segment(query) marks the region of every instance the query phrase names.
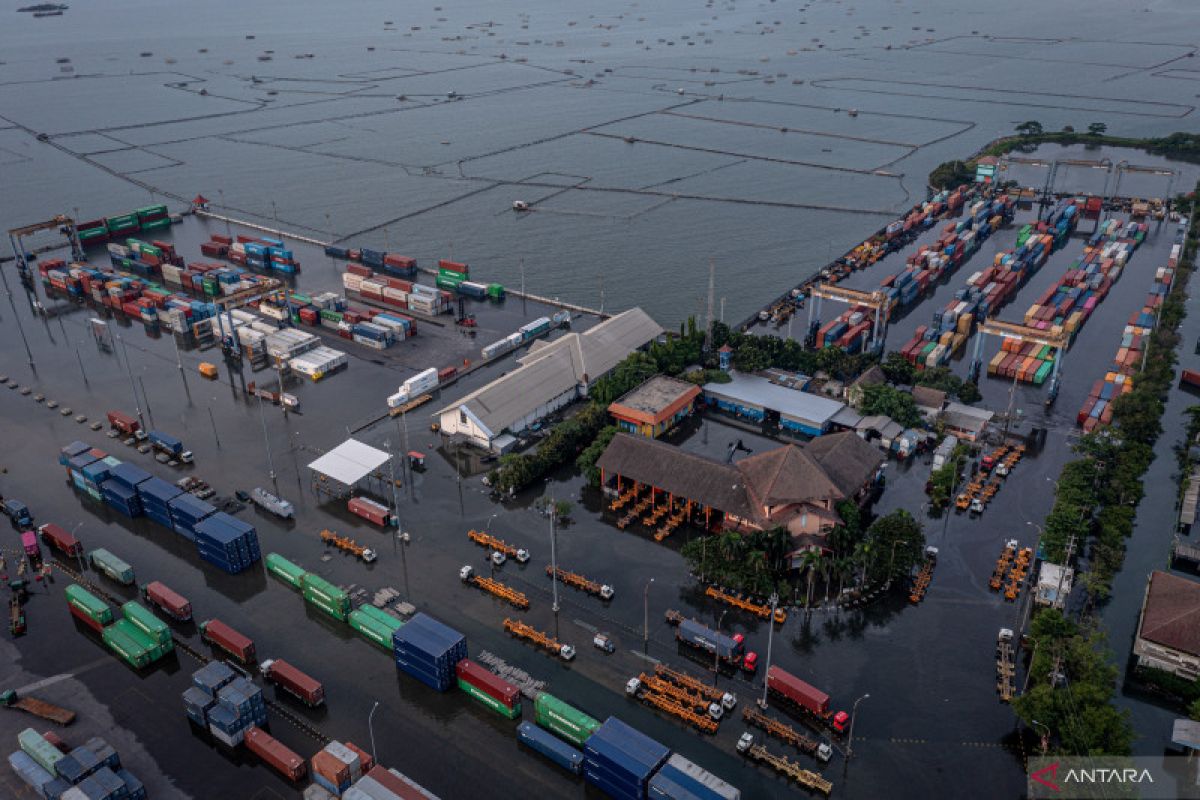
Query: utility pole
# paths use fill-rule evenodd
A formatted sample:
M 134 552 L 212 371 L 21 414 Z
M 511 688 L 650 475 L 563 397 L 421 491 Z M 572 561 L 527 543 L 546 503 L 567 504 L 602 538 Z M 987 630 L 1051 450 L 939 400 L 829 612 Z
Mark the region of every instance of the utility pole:
M 138 376 L 138 382 L 141 388 L 142 395 L 146 405 L 146 412 L 151 427 L 155 427 L 153 420 L 152 413 L 148 399 L 148 394 L 146 393 L 143 376 Z
M 1075 538 L 1073 533 L 1069 538 L 1063 563 L 1060 567 L 1060 574 L 1053 603 L 1062 603 L 1062 610 L 1064 617 L 1066 612 L 1066 603 L 1061 596 L 1062 588 L 1066 574 L 1066 570 L 1074 551 L 1075 545 Z M 1063 656 L 1061 647 L 1056 647 L 1054 667 L 1049 675 L 1051 688 L 1056 687 L 1061 670 Z
M 768 706 L 768 688 L 767 681 L 765 676 L 769 673 L 771 662 L 773 631 L 775 625 L 774 620 L 779 598 L 777 593 L 773 592 L 770 597 L 771 609 L 771 616 L 768 622 L 768 645 L 766 661 L 766 670 L 764 674 L 763 694 L 759 704 L 762 709 L 766 710 Z
M 190 393 L 190 388 L 187 382 L 185 373 L 182 365 L 180 352 L 178 342 L 178 337 L 176 333 L 172 332 L 171 336 L 174 346 L 177 361 L 177 365 L 185 390 L 190 405 L 192 399 Z
M 713 686 L 716 687 L 720 671 L 720 648 L 714 641 L 714 669 Z M 718 618 L 715 632 L 719 635 L 724 616 L 728 613 L 728 609 L 724 609 Z
M 275 489 L 276 495 L 279 492 L 276 480 L 276 473 L 273 464 L 273 460 L 270 448 L 269 441 L 265 419 L 265 414 L 262 399 L 260 395 L 258 402 L 260 413 L 260 419 L 262 426 L 264 437 L 264 442 L 269 468 L 269 476 Z
M 28 363 L 31 368 L 35 367 L 34 360 L 30 349 L 29 344 L 19 318 L 19 314 L 15 305 L 12 292 L 8 285 L 4 270 L 0 267 L 0 279 L 2 281 L 13 311 L 15 321 L 27 354 Z M 18 255 L 23 258 L 23 253 Z
M 79 350 L 77 345 L 75 352 L 77 359 L 86 388 L 87 386 L 90 390 L 90 384 L 87 377 Z
M 389 461 L 391 484 L 391 492 L 393 501 L 397 530 L 401 531 L 402 527 L 400 523 L 399 504 L 399 499 L 396 489 L 395 468 L 395 455 L 391 449 L 390 440 L 385 440 L 384 444 L 391 457 Z
M 648 594 L 650 586 L 655 580 L 652 576 L 644 587 L 644 627 L 643 631 L 644 645 L 644 651 L 648 653 Z
M 122 336 L 118 333 L 117 340 L 121 344 L 128 376 L 131 383 L 131 388 L 135 402 L 135 410 L 140 422 L 144 425 L 145 421 L 142 414 L 138 397 L 137 388 L 133 377 L 126 345 Z
M 217 426 L 215 424 L 215 419 L 213 416 L 211 405 L 207 408 L 210 419 L 210 422 L 212 426 L 215 440 L 218 449 L 222 448 L 221 447 L 217 430 Z
M 550 502 L 550 515 L 551 529 L 550 534 L 552 562 L 552 582 L 553 602 L 552 609 L 556 616 L 556 622 L 559 609 L 558 595 L 557 588 L 558 581 L 557 572 L 556 549 L 556 513 L 555 502 L 551 497 Z

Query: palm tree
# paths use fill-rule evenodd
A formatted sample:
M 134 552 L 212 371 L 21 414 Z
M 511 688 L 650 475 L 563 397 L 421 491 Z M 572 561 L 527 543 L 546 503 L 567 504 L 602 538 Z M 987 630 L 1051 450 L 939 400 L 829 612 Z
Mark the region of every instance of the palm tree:
M 868 565 L 873 560 L 874 552 L 874 547 L 872 542 L 868 541 L 864 541 L 857 544 L 854 550 L 854 559 L 858 564 L 860 568 L 860 576 L 859 581 L 860 589 L 865 589 L 866 585 Z
M 811 608 L 812 586 L 816 567 L 820 563 L 821 557 L 818 550 L 806 549 L 801 558 L 801 570 L 807 570 L 808 576 L 807 581 L 806 608 Z
M 846 555 L 838 558 L 834 559 L 834 568 L 839 580 L 839 590 L 838 595 L 839 601 L 842 596 L 845 581 L 848 577 L 852 577 L 854 570 L 854 560 Z

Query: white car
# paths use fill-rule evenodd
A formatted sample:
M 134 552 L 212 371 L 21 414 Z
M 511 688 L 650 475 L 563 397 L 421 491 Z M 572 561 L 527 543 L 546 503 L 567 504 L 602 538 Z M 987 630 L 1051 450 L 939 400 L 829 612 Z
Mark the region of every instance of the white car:
M 528 551 L 524 549 L 518 549 L 516 553 L 515 557 L 518 562 L 523 564 L 528 562 L 530 559 L 530 555 Z
M 503 552 L 499 551 L 493 551 L 491 558 L 492 563 L 496 566 L 502 566 L 506 562 L 507 558 Z
M 559 656 L 565 661 L 569 661 L 573 660 L 576 654 L 576 649 L 571 645 L 565 644 L 560 647 Z

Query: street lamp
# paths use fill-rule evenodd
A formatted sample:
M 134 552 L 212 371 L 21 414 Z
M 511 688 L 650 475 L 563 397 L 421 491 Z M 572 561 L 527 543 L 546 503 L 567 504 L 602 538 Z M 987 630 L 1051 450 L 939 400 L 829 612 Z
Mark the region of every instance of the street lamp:
M 368 716 L 368 722 L 372 751 L 372 760 L 376 762 L 378 761 L 377 757 L 375 741 L 373 730 L 373 716 L 380 704 L 379 701 L 375 701 L 373 706 Z
M 484 533 L 490 533 L 490 526 L 494 518 L 499 514 L 492 514 L 489 518 L 485 526 Z
M 766 665 L 764 673 L 763 694 L 759 704 L 762 709 L 766 710 L 768 706 L 768 695 L 767 674 L 769 673 L 771 658 L 774 623 L 776 610 L 779 598 L 777 593 L 773 593 L 770 597 L 771 609 L 771 616 L 768 622 L 768 645 L 766 661 Z
M 847 743 L 846 760 L 849 761 L 852 756 L 854 728 L 857 717 L 857 709 L 858 705 L 861 701 L 870 697 L 870 693 L 867 693 L 857 699 L 854 703 L 852 707 L 850 727 Z
M 716 686 L 719 674 L 720 652 L 720 648 L 718 643 L 714 642 L 714 681 L 713 685 Z M 728 609 L 724 609 L 718 618 L 715 630 L 718 635 L 720 634 L 721 626 L 723 622 L 724 616 L 728 613 Z
M 1048 749 L 1048 745 L 1050 733 L 1049 726 L 1035 719 L 1031 719 L 1031 724 L 1035 726 L 1039 726 L 1045 730 L 1045 734 L 1041 738 L 1041 746 L 1042 754 L 1045 755 Z
M 85 569 L 82 554 L 83 550 L 82 545 L 76 549 L 76 555 L 79 565 L 81 580 Z M 74 537 L 77 531 L 81 528 L 84 523 L 79 521 L 71 531 L 71 536 Z
M 643 632 L 644 646 L 644 650 L 648 650 L 648 594 L 650 585 L 654 583 L 655 578 L 651 577 L 644 587 L 644 628 Z

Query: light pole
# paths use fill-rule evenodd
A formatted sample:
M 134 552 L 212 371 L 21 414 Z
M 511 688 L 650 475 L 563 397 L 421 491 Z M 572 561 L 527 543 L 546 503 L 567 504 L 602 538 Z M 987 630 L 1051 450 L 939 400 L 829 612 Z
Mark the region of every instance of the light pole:
M 718 644 L 714 642 L 714 681 L 713 685 L 716 686 L 719 674 L 720 653 L 720 649 Z M 728 609 L 724 609 L 718 618 L 715 630 L 718 635 L 720 634 L 721 626 L 723 622 L 724 616 L 728 613 Z
M 490 526 L 495 517 L 499 514 L 495 513 L 490 516 L 485 526 L 484 533 L 490 533 Z
M 854 728 L 857 717 L 857 709 L 858 705 L 861 701 L 870 697 L 870 693 L 867 693 L 857 699 L 854 703 L 852 707 L 850 727 L 847 743 L 846 760 L 849 761 L 852 756 Z
M 654 583 L 655 578 L 651 577 L 644 587 L 644 631 L 643 629 L 644 650 L 648 652 L 648 594 L 650 585 Z
M 1035 726 L 1039 726 L 1045 730 L 1045 734 L 1041 737 L 1040 748 L 1044 756 L 1048 749 L 1048 745 L 1050 733 L 1050 729 L 1046 724 L 1034 719 L 1031 719 L 1031 724 Z
M 763 694 L 759 704 L 762 709 L 766 710 L 768 706 L 768 694 L 767 675 L 769 672 L 771 659 L 774 622 L 776 610 L 779 598 L 777 593 L 773 593 L 770 597 L 771 609 L 771 616 L 768 623 L 768 645 L 765 670 L 764 675 Z
M 556 549 L 555 540 L 556 542 L 555 516 L 556 518 L 554 499 L 550 500 L 550 519 L 551 523 L 550 538 L 552 561 L 552 582 L 553 602 L 552 609 L 556 615 L 556 620 L 559 609 L 557 587 L 558 579 L 557 572 Z
M 380 704 L 379 701 L 375 701 L 373 706 L 368 716 L 368 724 L 372 750 L 371 752 L 373 761 L 378 761 L 377 756 L 375 741 L 373 730 L 373 716 Z

